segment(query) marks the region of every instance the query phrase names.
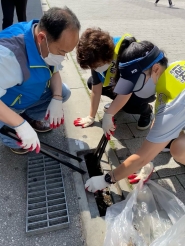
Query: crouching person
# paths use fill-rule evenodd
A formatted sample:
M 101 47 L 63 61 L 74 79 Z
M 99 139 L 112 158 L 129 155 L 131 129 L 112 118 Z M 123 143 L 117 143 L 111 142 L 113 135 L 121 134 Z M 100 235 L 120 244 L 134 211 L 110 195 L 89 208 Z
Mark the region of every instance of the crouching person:
M 120 77 L 116 86 L 115 91 L 125 95 L 129 98 L 132 92 L 136 87 L 139 92 L 145 85 L 146 87 L 146 91 L 150 90 L 150 86 L 147 86 L 152 82 L 155 86 L 157 97 L 155 105 L 155 118 L 151 129 L 141 147 L 137 151 L 137 152 L 129 157 L 118 167 L 113 171 L 105 175 L 92 177 L 86 183 L 85 188 L 91 192 L 96 192 L 97 190 L 101 190 L 113 183 L 129 176 L 133 183 L 137 182 L 141 179 L 145 182 L 150 176 L 153 170 L 153 165 L 149 162 L 152 160 L 168 145 L 171 153 L 175 160 L 185 165 L 185 135 L 183 129 L 185 126 L 185 75 L 185 61 L 177 61 L 168 66 L 167 67 L 168 61 L 163 52 L 158 47 L 147 41 L 136 42 L 132 38 L 125 49 L 120 56 L 119 70 L 118 70 Z M 128 91 L 123 90 L 122 84 L 127 85 Z M 141 167 L 141 170 L 138 175 L 134 175 Z
M 18 154 L 23 154 L 31 150 L 35 150 L 39 153 L 40 145 L 38 137 L 35 131 L 41 132 L 45 132 L 49 131 L 53 128 L 59 127 L 64 121 L 63 104 L 70 96 L 70 91 L 66 84 L 63 84 L 58 70 L 67 53 L 73 50 L 78 43 L 80 24 L 77 18 L 71 10 L 67 8 L 52 8 L 44 14 L 40 21 L 34 20 L 27 22 L 18 23 L 7 28 L 0 33 L 0 75 L 1 79 L 0 86 L 0 128 L 6 124 L 14 128 L 22 142 L 19 147 L 15 141 L 1 134 L 1 139 L 6 146 L 10 147 L 12 151 Z M 50 122 L 43 121 L 44 117 Z
M 111 37 L 108 32 L 106 32 L 100 29 L 88 28 L 81 36 L 79 42 L 77 46 L 77 60 L 80 65 L 81 69 L 91 69 L 92 76 L 88 80 L 87 84 L 90 90 L 92 90 L 91 95 L 91 105 L 89 115 L 83 118 L 78 118 L 74 121 L 74 125 L 77 126 L 87 127 L 93 124 L 98 108 L 101 96 L 102 95 L 107 96 L 113 100 L 120 101 L 117 98 L 117 93 L 113 92 L 116 82 L 116 73 L 120 57 L 120 55 L 125 48 L 128 42 L 127 38 L 132 36 L 129 34 L 125 34 L 121 37 Z M 114 104 L 114 110 L 118 112 L 122 108 L 126 113 L 133 114 L 139 114 L 140 116 L 137 126 L 138 130 L 144 130 L 150 127 L 152 121 L 153 115 L 151 106 L 148 104 L 155 100 L 155 89 L 148 94 L 142 93 L 137 93 L 137 91 L 133 92 L 132 96 L 127 100 L 123 95 L 120 100 L 122 101 L 121 108 L 119 103 Z M 105 109 L 110 108 L 111 109 L 113 105 L 105 105 Z M 122 86 L 124 87 L 124 83 Z

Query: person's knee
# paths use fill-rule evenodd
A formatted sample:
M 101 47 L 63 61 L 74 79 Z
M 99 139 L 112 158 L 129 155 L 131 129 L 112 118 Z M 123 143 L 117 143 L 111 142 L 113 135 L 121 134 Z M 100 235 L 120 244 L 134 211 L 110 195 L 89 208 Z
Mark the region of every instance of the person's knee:
M 71 90 L 69 89 L 68 89 L 63 97 L 63 102 L 65 102 L 70 98 L 71 94 Z
M 63 83 L 62 86 L 62 90 L 63 104 L 65 102 L 69 99 L 71 95 L 71 91 L 67 85 Z
M 184 139 L 176 139 L 178 140 L 174 140 L 171 145 L 170 150 L 170 152 L 172 156 L 176 161 L 181 163 L 184 164 L 185 164 L 185 143 Z

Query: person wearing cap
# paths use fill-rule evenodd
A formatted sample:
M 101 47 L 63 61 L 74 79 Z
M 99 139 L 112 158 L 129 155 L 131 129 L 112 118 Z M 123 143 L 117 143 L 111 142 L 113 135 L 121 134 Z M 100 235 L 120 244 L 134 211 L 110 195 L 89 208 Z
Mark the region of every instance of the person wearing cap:
M 103 31 L 99 28 L 88 28 L 81 36 L 79 42 L 77 46 L 77 60 L 80 65 L 81 69 L 91 69 L 91 76 L 88 80 L 87 84 L 90 90 L 92 90 L 91 97 L 91 105 L 90 112 L 88 116 L 83 118 L 78 118 L 74 121 L 74 125 L 77 126 L 87 127 L 93 124 L 95 119 L 95 116 L 97 112 L 101 96 L 101 95 L 105 95 L 113 100 L 115 100 L 118 94 L 113 92 L 115 84 L 115 79 L 117 63 L 117 59 L 119 55 L 125 44 L 124 39 L 132 36 L 129 34 L 125 34 L 121 37 L 111 37 L 108 32 Z M 145 97 L 141 97 L 134 93 L 129 99 L 123 106 L 122 108 L 126 113 L 133 114 L 139 114 L 140 116 L 137 126 L 138 130 L 144 130 L 150 127 L 152 120 L 153 115 L 151 107 L 149 103 L 153 102 L 155 99 L 154 93 L 150 95 Z M 104 106 L 106 110 L 109 106 L 109 104 Z
M 80 24 L 75 14 L 70 9 L 66 8 L 51 8 L 44 14 L 40 20 L 32 20 L 29 22 L 20 22 L 9 27 L 0 32 L 0 75 L 1 79 L 0 84 L 0 129 L 6 124 L 14 129 L 22 142 L 19 146 L 15 140 L 9 138 L 0 133 L 0 138 L 4 145 L 8 146 L 14 153 L 20 154 L 24 154 L 35 149 L 38 153 L 40 149 L 40 142 L 36 132 L 47 132 L 54 128 L 58 127 L 64 122 L 63 103 L 69 99 L 71 92 L 67 85 L 62 82 L 59 72 L 61 64 L 65 57 L 66 53 L 71 52 L 77 44 L 79 39 L 79 34 Z
M 185 126 L 185 60 L 174 62 L 168 66 L 168 61 L 163 52 L 151 43 L 146 41 L 136 42 L 134 40 L 130 40 L 127 45 L 127 47 L 120 56 L 119 67 L 119 73 L 120 79 L 114 91 L 118 91 L 120 87 L 120 83 L 128 83 L 131 89 L 123 93 L 128 93 L 127 95 L 128 99 L 130 95 L 130 90 L 138 90 L 144 85 L 145 86 L 151 82 L 154 84 L 157 95 L 155 106 L 155 119 L 149 133 L 140 148 L 134 154 L 129 157 L 117 168 L 105 175 L 92 177 L 88 179 L 85 185 L 86 190 L 93 192 L 101 190 L 118 181 L 129 176 L 132 183 L 137 182 L 141 179 L 146 182 L 150 176 L 153 170 L 153 165 L 149 162 L 152 160 L 170 143 L 170 152 L 173 158 L 178 162 L 185 165 L 185 132 L 182 130 Z M 139 174 L 135 174 L 140 168 L 141 170 Z M 113 109 L 110 113 L 114 114 Z M 120 101 L 120 107 L 123 105 Z M 124 91 L 120 91 L 121 95 Z
M 144 83 L 145 73 L 143 73 L 138 79 L 138 68 L 134 67 L 136 63 L 135 62 L 133 66 L 129 66 L 131 62 L 127 61 L 127 53 L 126 53 L 128 46 L 131 42 L 137 43 L 137 40 L 133 37 L 127 37 L 123 42 L 118 54 L 118 57 L 116 66 L 120 66 L 115 78 L 116 85 L 114 91 L 117 95 L 117 96 L 105 113 L 103 117 L 102 123 L 102 127 L 107 138 L 110 139 L 110 135 L 114 134 L 115 128 L 113 121 L 113 117 L 120 109 L 126 105 L 129 100 L 135 101 L 137 104 L 137 106 L 133 105 L 132 113 L 137 115 L 138 109 L 144 108 L 143 114 L 141 117 L 143 122 L 148 122 L 149 127 L 153 119 L 152 117 L 148 118 L 149 117 L 147 111 L 152 110 L 150 105 L 147 103 L 148 109 L 140 102 L 151 102 L 155 94 L 155 85 L 151 79 L 148 80 L 147 83 Z M 163 59 L 163 53 L 157 54 L 154 56 L 156 60 L 153 62 Z M 122 67 L 120 67 L 124 58 L 123 55 L 125 55 L 125 62 Z M 132 67 L 128 74 L 127 66 Z M 142 69 L 147 71 L 147 67 Z M 131 76 L 132 80 L 129 79 L 129 76 Z M 146 55 L 144 52 L 142 55 Z M 146 115 L 144 113 L 146 109 Z M 124 77 L 126 79 L 123 79 L 123 75 Z M 139 126 L 140 121 L 138 121 Z M 148 52 L 150 51 L 145 51 Z

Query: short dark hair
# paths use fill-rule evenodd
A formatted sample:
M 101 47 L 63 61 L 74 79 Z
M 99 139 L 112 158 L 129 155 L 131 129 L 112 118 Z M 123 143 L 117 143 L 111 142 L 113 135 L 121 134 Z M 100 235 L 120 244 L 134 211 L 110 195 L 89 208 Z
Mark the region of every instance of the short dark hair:
M 40 29 L 46 31 L 48 35 L 48 38 L 52 40 L 53 41 L 57 41 L 60 37 L 62 33 L 65 29 L 73 29 L 80 30 L 81 26 L 79 21 L 75 14 L 67 7 L 62 8 L 54 7 L 52 8 L 51 8 L 43 15 L 38 24 Z
M 104 31 L 99 28 L 88 28 L 82 34 L 76 49 L 77 49 L 77 60 L 81 68 L 85 69 L 92 68 L 99 62 L 103 62 L 108 63 L 112 61 L 114 52 L 114 46 L 113 39 L 110 35 L 109 33 Z
M 143 41 L 137 42 L 136 38 L 134 37 L 127 37 L 123 40 L 118 53 L 118 56 L 116 64 L 117 72 L 115 78 L 115 82 L 117 82 L 120 76 L 118 67 L 119 63 L 119 62 L 124 63 L 146 56 L 146 53 L 151 51 L 154 47 L 154 44 L 149 41 Z M 168 61 L 167 57 L 164 56 L 161 60 L 156 63 L 158 63 L 166 68 L 168 63 Z

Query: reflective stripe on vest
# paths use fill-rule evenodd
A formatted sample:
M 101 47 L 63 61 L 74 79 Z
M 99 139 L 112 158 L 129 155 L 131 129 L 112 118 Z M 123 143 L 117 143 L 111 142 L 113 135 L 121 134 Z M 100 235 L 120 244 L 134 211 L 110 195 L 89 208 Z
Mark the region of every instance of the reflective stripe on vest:
M 110 83 L 114 83 L 114 79 L 116 74 L 116 70 L 115 67 L 116 63 L 119 50 L 123 40 L 126 38 L 124 37 L 131 37 L 133 36 L 127 33 L 123 35 L 115 47 L 114 52 L 113 60 L 106 73 L 105 79 L 103 85 L 105 87 L 109 85 Z

